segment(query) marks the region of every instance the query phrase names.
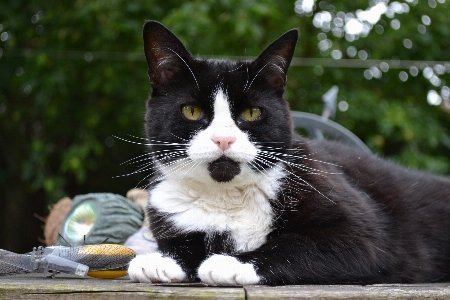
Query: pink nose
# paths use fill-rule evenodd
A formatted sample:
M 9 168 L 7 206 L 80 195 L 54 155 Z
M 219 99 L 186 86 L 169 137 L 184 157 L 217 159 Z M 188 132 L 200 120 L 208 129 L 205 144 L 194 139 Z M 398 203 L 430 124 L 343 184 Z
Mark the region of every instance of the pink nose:
M 217 144 L 219 148 L 223 151 L 225 151 L 230 148 L 232 144 L 236 141 L 236 138 L 233 136 L 213 136 L 212 138 L 213 142 Z

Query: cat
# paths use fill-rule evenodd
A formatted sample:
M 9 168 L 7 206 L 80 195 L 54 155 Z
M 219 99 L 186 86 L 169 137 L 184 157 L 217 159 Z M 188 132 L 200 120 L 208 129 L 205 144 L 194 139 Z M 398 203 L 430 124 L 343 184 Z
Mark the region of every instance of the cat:
M 148 164 L 143 168 L 149 170 L 150 181 L 148 211 L 151 221 L 151 228 L 158 244 L 159 252 L 136 256 L 130 263 L 128 271 L 131 280 L 138 282 L 202 282 L 213 285 L 239 285 L 256 284 L 279 285 L 306 284 L 361 284 L 429 282 L 448 279 L 450 268 L 450 179 L 409 170 L 356 149 L 335 142 L 310 140 L 294 132 L 288 104 L 283 98 L 288 69 L 298 38 L 298 29 L 290 30 L 273 42 L 254 61 L 236 61 L 194 58 L 171 31 L 156 21 L 146 21 L 143 32 L 144 46 L 152 92 L 147 104 L 145 128 L 149 147 Z

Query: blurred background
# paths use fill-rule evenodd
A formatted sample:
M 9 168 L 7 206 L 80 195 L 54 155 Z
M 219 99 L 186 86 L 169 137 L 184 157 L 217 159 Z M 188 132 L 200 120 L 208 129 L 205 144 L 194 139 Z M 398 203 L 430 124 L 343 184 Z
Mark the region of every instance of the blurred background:
M 195 56 L 238 59 L 253 58 L 282 33 L 294 27 L 300 28 L 300 38 L 288 76 L 286 97 L 293 110 L 322 114 L 321 96 L 335 84 L 339 87 L 335 121 L 348 128 L 367 144 L 374 153 L 409 167 L 443 175 L 450 176 L 450 0 L 378 0 L 330 1 L 214 0 L 192 1 L 164 0 L 141 1 L 123 0 L 82 0 L 70 1 L 4 0 L 0 13 L 0 248 L 23 253 L 42 243 L 42 228 L 50 206 L 63 197 L 95 192 L 109 192 L 123 194 L 140 183 L 146 174 L 117 177 L 134 171 L 135 167 L 123 163 L 146 152 L 144 146 L 123 141 L 114 137 L 137 140 L 131 136 L 142 137 L 145 102 L 150 92 L 142 39 L 142 27 L 145 19 L 158 20 L 174 32 Z

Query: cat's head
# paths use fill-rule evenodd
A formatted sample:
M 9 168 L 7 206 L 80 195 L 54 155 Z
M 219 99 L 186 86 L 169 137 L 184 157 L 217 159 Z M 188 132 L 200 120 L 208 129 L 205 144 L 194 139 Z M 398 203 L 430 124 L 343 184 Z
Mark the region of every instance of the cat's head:
M 206 182 L 210 181 L 223 183 L 235 180 L 244 180 L 253 174 L 259 174 L 277 163 L 276 157 L 267 153 L 272 152 L 282 153 L 284 149 L 291 147 L 292 124 L 288 105 L 282 97 L 286 81 L 286 75 L 298 37 L 298 30 L 294 29 L 287 32 L 271 44 L 253 61 L 206 60 L 194 58 L 175 35 L 157 21 L 147 21 L 144 26 L 144 46 L 152 92 L 147 104 L 146 121 L 146 132 L 154 160 L 165 176 L 182 176 L 195 178 Z

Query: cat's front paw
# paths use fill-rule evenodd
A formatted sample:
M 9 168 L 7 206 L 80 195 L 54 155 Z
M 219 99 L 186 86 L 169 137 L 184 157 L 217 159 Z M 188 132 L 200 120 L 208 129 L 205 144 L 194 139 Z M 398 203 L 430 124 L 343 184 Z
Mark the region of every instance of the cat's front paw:
M 230 256 L 220 255 L 213 255 L 203 262 L 198 269 L 198 276 L 204 283 L 216 285 L 242 285 L 257 284 L 260 282 L 260 278 L 257 274 L 252 264 L 239 262 L 236 258 Z
M 151 254 L 140 255 L 136 256 L 130 263 L 128 269 L 128 274 L 131 280 L 135 282 L 160 283 L 181 282 L 186 280 L 186 274 L 177 263 L 176 261 L 169 257 L 164 257 L 159 253 L 149 253 Z

